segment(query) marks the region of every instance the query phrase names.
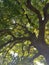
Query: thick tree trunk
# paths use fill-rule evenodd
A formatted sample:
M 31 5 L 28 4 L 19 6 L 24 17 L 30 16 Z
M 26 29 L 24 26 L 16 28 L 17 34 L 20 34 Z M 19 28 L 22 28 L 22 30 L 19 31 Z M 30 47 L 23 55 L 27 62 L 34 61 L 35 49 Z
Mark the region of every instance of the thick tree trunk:
M 42 53 L 42 54 L 45 58 L 48 65 L 49 65 L 49 47 L 45 45 L 45 47 L 43 44 L 43 49 L 41 53 Z
M 39 44 L 37 48 L 40 54 L 44 56 L 48 65 L 49 65 L 49 48 L 47 44 L 46 46 L 46 43 L 42 41 L 41 43 L 40 39 L 38 42 Z
M 48 65 L 49 65 L 49 48 L 47 44 L 45 44 L 47 43 L 42 40 L 38 40 L 40 39 L 36 40 L 35 38 L 34 42 L 33 40 L 31 46 L 33 45 L 36 49 L 37 47 L 38 52 L 39 51 L 37 55 L 36 55 L 30 60 L 32 60 L 36 58 L 40 55 L 43 55 L 45 58 Z

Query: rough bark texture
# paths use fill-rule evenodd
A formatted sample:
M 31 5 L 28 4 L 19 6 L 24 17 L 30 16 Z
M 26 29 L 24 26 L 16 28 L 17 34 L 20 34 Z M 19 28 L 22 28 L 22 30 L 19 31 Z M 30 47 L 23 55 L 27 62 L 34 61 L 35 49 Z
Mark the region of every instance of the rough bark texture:
M 39 34 L 37 40 L 34 38 L 34 41 L 32 38 L 31 42 L 32 41 L 31 47 L 32 45 L 37 48 L 39 52 L 37 56 L 36 54 L 34 58 L 38 57 L 39 54 L 43 55 L 45 58 L 48 65 L 49 65 L 49 48 L 47 44 L 46 43 L 44 37 L 45 39 L 45 26 L 48 20 L 49 16 L 48 12 L 47 14 L 47 10 L 49 7 L 49 3 L 47 3 L 43 9 L 44 15 L 44 20 L 42 20 L 42 17 L 39 11 L 38 9 L 37 11 L 37 9 L 32 6 L 34 5 L 31 5 L 31 0 L 27 0 L 27 5 L 28 9 L 29 9 L 37 14 L 37 15 L 39 19 Z

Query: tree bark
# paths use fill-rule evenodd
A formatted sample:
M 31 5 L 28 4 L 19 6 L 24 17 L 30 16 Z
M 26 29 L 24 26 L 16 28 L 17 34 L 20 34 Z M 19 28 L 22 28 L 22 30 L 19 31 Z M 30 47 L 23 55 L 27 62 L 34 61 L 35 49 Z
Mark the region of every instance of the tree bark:
M 44 40 L 45 36 L 45 25 L 44 21 L 41 21 L 39 24 L 39 33 L 38 38 L 40 41 L 44 41 L 45 39 Z

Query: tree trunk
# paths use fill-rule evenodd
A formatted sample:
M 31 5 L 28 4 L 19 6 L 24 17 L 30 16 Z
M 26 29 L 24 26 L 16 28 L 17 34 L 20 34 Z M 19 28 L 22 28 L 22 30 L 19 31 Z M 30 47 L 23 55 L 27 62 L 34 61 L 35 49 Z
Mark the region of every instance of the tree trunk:
M 49 65 L 49 55 L 47 53 L 46 56 L 44 56 L 48 65 Z
M 42 43 L 39 39 L 38 44 L 39 42 L 38 49 L 39 53 L 44 56 L 48 65 L 49 65 L 49 49 L 48 45 L 44 42 L 42 40 Z
M 42 41 L 38 39 L 37 41 L 36 40 L 32 41 L 31 47 L 33 45 L 35 48 L 37 48 L 38 51 L 38 54 L 34 56 L 31 60 L 35 59 L 36 58 L 40 55 L 43 55 L 45 58 L 48 65 L 49 65 L 49 48 L 48 45 L 46 44 L 47 43 L 42 40 Z M 36 41 L 36 42 L 35 42 Z
M 39 31 L 38 40 L 42 42 L 43 41 L 45 41 L 45 25 L 44 21 L 40 21 L 39 24 Z

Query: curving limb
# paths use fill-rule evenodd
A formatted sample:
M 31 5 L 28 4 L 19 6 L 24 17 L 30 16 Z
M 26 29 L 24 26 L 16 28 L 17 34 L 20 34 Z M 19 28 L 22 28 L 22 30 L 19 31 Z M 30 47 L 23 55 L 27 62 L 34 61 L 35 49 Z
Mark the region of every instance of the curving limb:
M 29 40 L 31 38 L 29 37 L 15 37 L 12 41 L 11 39 L 9 40 L 5 43 L 1 45 L 0 44 L 0 49 L 1 49 L 7 45 L 13 43 L 15 41 L 20 41 L 21 42 L 25 40 Z
M 39 10 L 38 10 L 32 5 L 31 4 L 31 0 L 27 0 L 27 6 L 26 4 L 27 8 L 28 8 L 32 11 L 36 13 L 39 19 L 40 22 L 42 19 L 42 17 Z

